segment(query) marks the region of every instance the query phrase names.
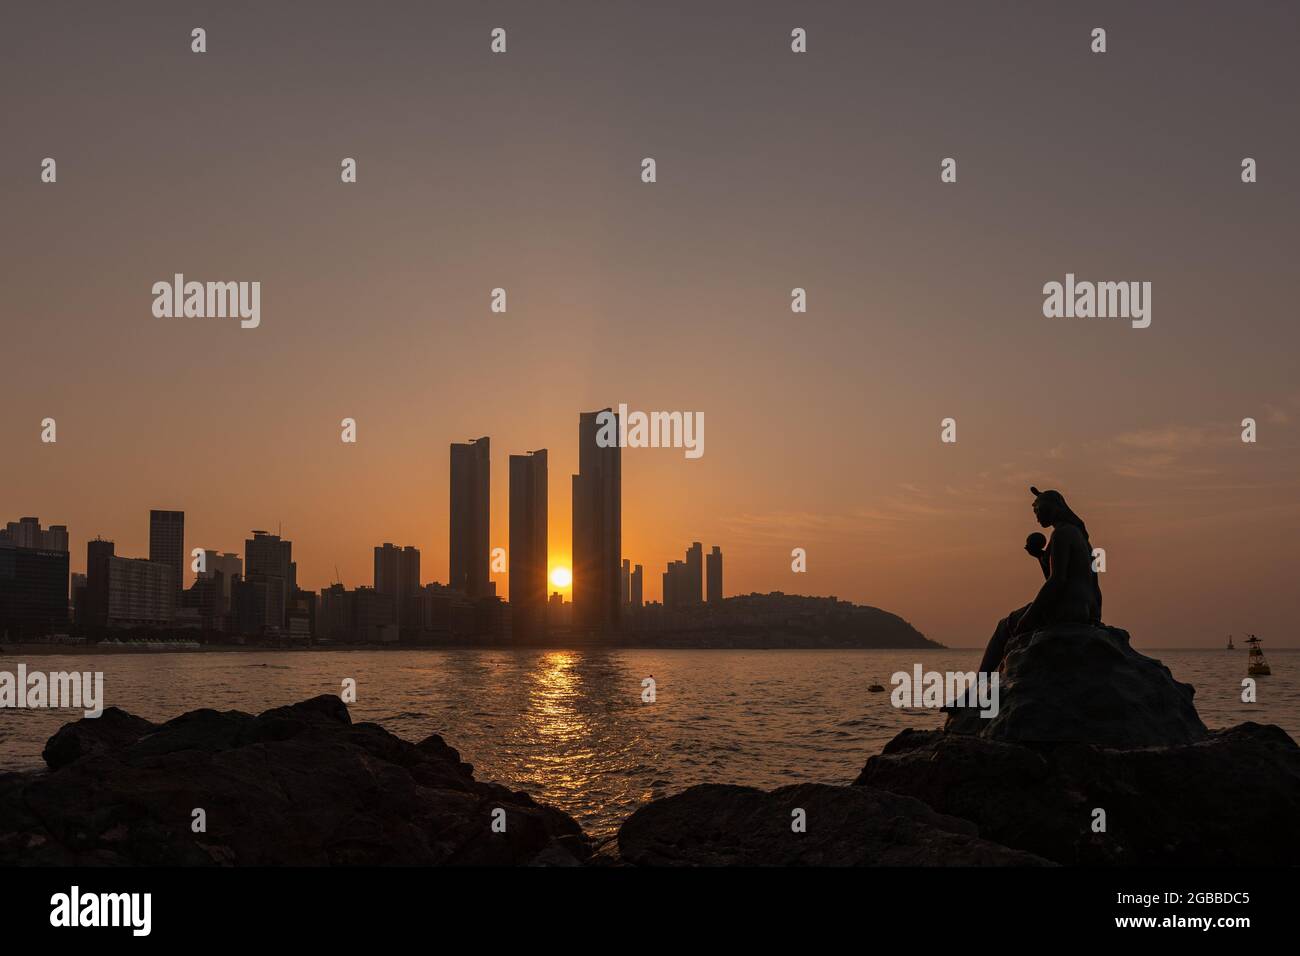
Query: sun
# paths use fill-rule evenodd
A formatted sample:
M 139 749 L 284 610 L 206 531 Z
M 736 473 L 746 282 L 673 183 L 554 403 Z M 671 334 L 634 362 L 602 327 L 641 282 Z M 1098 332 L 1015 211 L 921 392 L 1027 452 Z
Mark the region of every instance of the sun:
M 572 582 L 572 575 L 568 568 L 560 566 L 553 569 L 551 573 L 551 580 L 552 584 L 559 588 L 567 588 Z

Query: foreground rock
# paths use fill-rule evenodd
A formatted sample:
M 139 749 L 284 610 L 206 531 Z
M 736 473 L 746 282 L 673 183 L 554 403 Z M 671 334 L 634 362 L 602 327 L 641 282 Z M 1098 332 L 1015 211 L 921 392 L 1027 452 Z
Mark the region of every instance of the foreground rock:
M 1000 675 L 1000 710 L 994 718 L 981 718 L 973 708 L 954 713 L 946 729 L 956 733 L 974 733 L 987 739 L 1020 742 L 1083 742 L 1112 747 L 1141 747 L 1188 744 L 1205 738 L 1207 731 L 1193 705 L 1193 686 L 1175 680 L 1167 666 L 1132 649 L 1128 633 L 1118 628 L 1065 625 L 1044 629 L 1009 640 Z
M 1300 855 L 1300 748 L 1280 728 L 1249 723 L 1209 734 L 1203 742 L 1176 747 L 1121 750 L 1078 744 L 1032 747 L 945 733 L 905 731 L 868 761 L 856 783 L 916 797 L 938 811 L 974 821 L 983 837 L 1066 864 L 1209 865 L 1292 865 Z M 1093 832 L 1094 809 L 1105 811 L 1106 832 Z
M 473 779 L 473 768 L 436 734 L 414 745 L 371 723 L 352 724 L 346 706 L 336 697 L 324 696 L 254 716 L 234 711 L 197 710 L 158 726 L 113 709 L 63 728 L 49 741 L 44 754 L 52 772 L 0 775 L 0 865 L 105 865 L 576 864 L 590 856 L 590 844 L 574 819 L 519 792 Z M 493 810 L 505 810 L 506 833 L 492 832 Z M 191 831 L 195 808 L 205 811 L 206 833 Z
M 1126 633 L 1117 629 L 1064 627 L 1040 631 L 1010 643 L 1003 664 L 998 716 L 985 720 L 969 709 L 951 715 L 944 731 L 904 731 L 867 763 L 855 784 L 916 797 L 936 810 L 974 822 L 984 838 L 1065 864 L 1208 865 L 1292 865 L 1300 855 L 1300 747 L 1279 727 L 1247 723 L 1226 731 L 1207 732 L 1192 703 L 1193 688 L 1175 681 L 1165 666 L 1132 650 Z M 1097 809 L 1105 812 L 1105 832 L 1094 831 Z
M 980 839 L 975 824 L 937 813 L 920 801 L 868 788 L 803 784 L 767 792 L 748 787 L 709 784 L 693 786 L 682 793 L 653 802 L 637 810 L 620 828 L 617 840 L 618 856 L 622 863 L 651 866 L 724 866 L 811 865 L 818 866 L 1043 865 L 1048 861 Z M 805 811 L 806 832 L 793 832 L 794 810 Z

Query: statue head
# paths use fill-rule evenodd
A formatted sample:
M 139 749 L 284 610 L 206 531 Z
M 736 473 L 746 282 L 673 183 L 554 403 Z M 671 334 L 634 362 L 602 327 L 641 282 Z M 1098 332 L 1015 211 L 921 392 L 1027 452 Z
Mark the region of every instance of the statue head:
M 1040 491 L 1031 485 L 1030 491 L 1034 494 L 1033 511 L 1040 525 L 1046 528 L 1062 522 L 1077 526 L 1087 536 L 1086 527 L 1081 519 L 1070 509 L 1061 493 L 1055 490 Z

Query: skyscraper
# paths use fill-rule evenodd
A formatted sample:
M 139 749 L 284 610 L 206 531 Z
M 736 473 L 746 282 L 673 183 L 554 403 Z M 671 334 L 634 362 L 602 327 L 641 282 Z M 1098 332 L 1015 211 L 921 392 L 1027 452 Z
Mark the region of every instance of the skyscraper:
M 686 564 L 681 561 L 669 561 L 663 576 L 663 592 L 662 603 L 665 609 L 680 607 L 686 603 L 688 590 L 686 576 Z
M 20 547 L 7 540 L 0 540 L 0 638 L 9 637 L 16 639 L 66 630 L 69 621 L 68 600 L 69 555 L 66 550 Z
M 598 442 L 603 416 L 613 423 L 615 436 L 618 428 L 617 417 L 610 409 L 580 414 L 579 445 L 579 473 L 572 476 L 572 503 L 573 595 L 575 627 L 593 630 L 612 630 L 618 627 L 621 611 L 621 450 L 616 440 L 603 445 Z
M 703 602 L 703 555 L 701 542 L 696 541 L 687 549 L 685 557 L 685 572 L 686 578 L 684 592 L 681 596 L 681 603 L 690 604 L 698 604 Z
M 399 629 L 410 633 L 420 625 L 420 614 L 417 597 L 420 585 L 420 551 L 413 546 L 397 547 L 389 543 L 374 548 L 374 591 L 382 600 L 376 603 L 392 607 L 393 621 Z
M 639 609 L 643 606 L 643 566 L 637 563 L 632 572 L 630 584 L 630 605 L 634 610 Z
M 244 585 L 258 585 L 258 595 L 263 584 L 266 588 L 265 601 L 258 600 L 256 613 L 245 617 L 244 626 L 255 630 L 261 627 L 283 628 L 285 623 L 285 610 L 296 589 L 296 565 L 292 560 L 292 543 L 262 530 L 253 530 L 253 537 L 245 542 L 247 573 Z
M 630 605 L 631 597 L 631 568 L 629 559 L 623 559 L 621 567 L 620 592 L 620 600 L 623 605 Z
M 374 548 L 374 590 L 378 593 L 391 595 L 400 600 L 413 596 L 419 590 L 420 572 L 420 552 L 415 546 L 397 547 L 389 542 Z
M 509 595 L 514 636 L 522 641 L 545 637 L 546 628 L 548 571 L 548 474 L 547 451 L 542 449 L 523 455 L 510 455 L 509 460 Z
M 490 482 L 490 438 L 483 437 L 466 443 L 452 443 L 450 458 L 450 587 L 460 590 L 472 599 L 491 594 L 489 586 Z
M 87 542 L 87 581 L 85 598 L 86 608 L 84 619 L 85 625 L 93 631 L 107 626 L 109 603 L 109 571 L 110 559 L 114 556 L 115 548 L 114 542 L 96 538 Z
M 175 607 L 180 605 L 180 596 L 183 589 L 184 554 L 184 511 L 150 510 L 149 548 L 149 561 L 167 566 L 173 570 L 176 595 Z
M 723 559 L 720 547 L 714 546 L 706 559 L 707 581 L 707 601 L 711 604 L 720 603 L 723 599 Z

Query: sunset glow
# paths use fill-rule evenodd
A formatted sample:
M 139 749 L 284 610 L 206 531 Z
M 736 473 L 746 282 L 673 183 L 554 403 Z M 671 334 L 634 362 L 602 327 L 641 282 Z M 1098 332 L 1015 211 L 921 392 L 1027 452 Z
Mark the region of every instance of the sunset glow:
M 551 581 L 554 586 L 558 588 L 568 588 L 572 582 L 572 576 L 569 569 L 561 566 L 553 569 L 551 573 Z

